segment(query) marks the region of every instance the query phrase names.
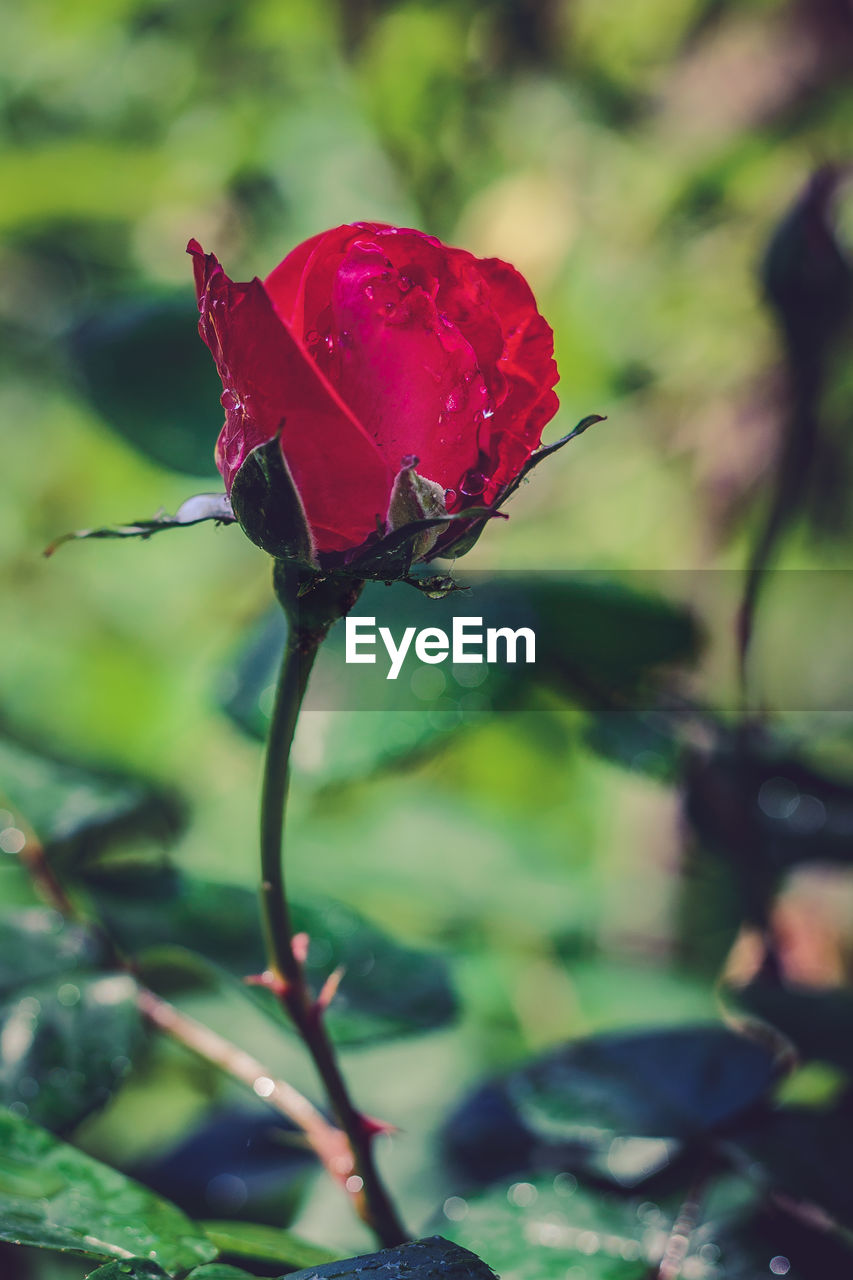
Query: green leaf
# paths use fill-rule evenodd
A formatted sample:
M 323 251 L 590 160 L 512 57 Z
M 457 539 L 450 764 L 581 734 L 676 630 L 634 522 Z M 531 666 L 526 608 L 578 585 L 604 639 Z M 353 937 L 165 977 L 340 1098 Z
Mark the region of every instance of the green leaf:
M 525 1181 L 499 1187 L 465 1199 L 455 1195 L 444 1202 L 447 1221 L 441 1228 L 451 1240 L 480 1255 L 502 1280 L 564 1280 L 567 1275 L 575 1279 L 570 1268 L 580 1268 L 585 1280 L 647 1280 L 653 1258 L 650 1226 L 659 1240 L 666 1218 L 656 1205 L 599 1194 L 578 1187 L 571 1175 L 561 1174 L 554 1179 Z
M 342 1042 L 355 1043 L 420 1032 L 444 1024 L 455 1015 L 456 1003 L 444 960 L 395 941 L 353 909 L 330 899 L 316 898 L 292 903 L 294 931 L 308 933 L 310 941 L 306 970 L 315 991 L 338 966 L 345 970 L 337 995 L 326 1015 L 333 1036 Z M 96 913 L 123 950 L 140 957 L 148 948 L 179 945 L 189 938 L 195 950 L 239 979 L 262 971 L 266 964 L 255 893 L 237 886 L 185 877 L 170 869 L 151 871 L 128 870 L 88 881 Z M 245 990 L 278 1016 L 278 1005 L 268 993 L 255 987 Z M 163 951 L 155 957 L 162 978 Z
M 133 979 L 125 974 L 94 972 L 104 961 L 103 949 L 86 932 L 47 909 L 33 909 L 0 918 L 0 1105 L 13 1106 L 35 1121 L 57 1131 L 68 1128 L 105 1103 L 120 1084 L 139 1043 L 142 1031 Z
M 44 555 L 49 557 L 62 545 L 70 541 L 94 539 L 118 539 L 135 538 L 148 539 L 155 533 L 179 527 L 189 527 L 204 522 L 212 521 L 219 525 L 236 522 L 230 502 L 225 493 L 214 492 L 195 495 L 184 501 L 174 515 L 162 514 L 128 524 L 73 531 L 58 537 L 44 550 Z
M 47 908 L 30 908 L 0 918 L 0 998 L 5 998 L 25 982 L 32 983 L 75 969 L 95 969 L 105 959 L 103 946 L 97 942 L 90 931 L 67 922 L 56 912 Z
M 471 1252 L 439 1236 L 434 1236 L 373 1254 L 335 1262 L 294 1272 L 290 1280 L 347 1280 L 351 1277 L 366 1276 L 376 1274 L 387 1280 L 432 1280 L 438 1275 L 449 1280 L 494 1280 L 490 1268 Z
M 315 567 L 313 541 L 301 499 L 282 453 L 278 436 L 250 451 L 236 475 L 231 490 L 231 504 L 242 529 L 252 542 L 277 559 L 291 560 L 308 567 Z
M 176 296 L 140 302 L 138 298 L 120 301 L 104 307 L 76 330 L 71 348 L 84 388 L 95 408 L 114 430 L 147 457 L 168 468 L 198 476 L 215 475 L 214 448 L 223 418 L 219 381 L 199 337 L 197 312 L 184 289 Z
M 120 1262 L 116 1261 L 107 1263 L 87 1275 L 87 1280 L 168 1280 L 167 1273 L 156 1264 L 148 1260 L 140 1258 L 133 1258 Z
M 0 1239 L 13 1243 L 97 1257 L 126 1260 L 144 1255 L 168 1272 L 184 1270 L 214 1258 L 218 1250 L 182 1212 L 143 1187 L 10 1112 L 0 1110 Z
M 461 590 L 439 601 L 396 586 L 367 583 L 355 614 L 374 618 L 399 638 L 405 628 L 441 627 L 450 634 L 453 616 L 482 616 L 484 627 L 531 626 L 537 637 L 536 663 L 422 667 L 410 655 L 396 680 L 386 679 L 388 664 L 380 644 L 376 664 L 346 665 L 344 626 L 333 627 L 322 647 L 309 686 L 306 707 L 323 713 L 312 726 L 310 766 L 302 765 L 298 736 L 293 760 L 320 785 L 368 775 L 434 748 L 461 728 L 496 712 L 542 706 L 542 686 L 594 711 L 600 718 L 616 721 L 615 705 L 626 728 L 630 710 L 635 724 L 643 707 L 654 704 L 660 673 L 669 667 L 694 661 L 701 642 L 692 615 L 678 606 L 620 585 L 580 576 L 503 574 L 486 578 L 459 576 Z M 279 609 L 264 616 L 222 679 L 223 708 L 243 730 L 264 741 L 268 730 L 271 699 L 286 638 L 286 624 Z M 632 758 L 645 752 L 646 768 L 662 773 L 671 767 L 675 752 L 673 727 L 660 717 L 644 726 L 644 741 L 632 753 Z M 365 717 L 364 710 L 384 713 Z
M 50 756 L 6 735 L 0 738 L 0 795 L 24 816 L 50 854 L 70 863 L 80 858 L 94 859 L 113 845 L 133 836 L 147 836 L 163 842 L 174 837 L 184 825 L 185 809 L 174 791 L 116 771 L 91 768 Z
M 253 1280 L 252 1274 L 230 1264 L 218 1263 L 206 1264 L 193 1270 L 186 1280 Z
M 206 1221 L 200 1224 L 224 1256 L 281 1265 L 293 1268 L 309 1268 L 335 1261 L 337 1255 L 303 1240 L 289 1231 L 249 1222 Z
M 580 1041 L 554 1051 L 478 1089 L 447 1123 L 445 1142 L 458 1167 L 477 1180 L 535 1167 L 557 1167 L 592 1172 L 624 1187 L 633 1187 L 672 1163 L 684 1145 L 698 1142 L 763 1101 L 778 1077 L 777 1063 L 766 1047 L 718 1026 L 700 1026 L 604 1035 Z
M 34 1121 L 54 1130 L 66 1130 L 107 1102 L 124 1077 L 141 1038 L 142 1030 L 136 999 L 136 984 L 128 974 L 84 975 L 72 970 L 52 984 L 28 985 L 0 1007 L 0 1104 L 19 1108 Z

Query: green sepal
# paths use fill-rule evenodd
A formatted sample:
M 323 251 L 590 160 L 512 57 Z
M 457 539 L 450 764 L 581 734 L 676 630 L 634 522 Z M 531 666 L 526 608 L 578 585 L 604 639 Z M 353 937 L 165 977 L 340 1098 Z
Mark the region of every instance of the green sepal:
M 231 503 L 236 519 L 250 540 L 277 560 L 291 560 L 309 568 L 318 568 L 314 544 L 302 501 L 282 453 L 278 435 L 250 452 L 237 472 L 231 491 Z
M 206 493 L 195 495 L 184 501 L 174 516 L 163 513 L 151 518 L 124 525 L 74 531 L 60 536 L 45 549 L 44 554 L 48 558 L 64 543 L 75 540 L 93 539 L 118 539 L 135 537 L 146 539 L 163 530 L 193 525 L 212 520 L 218 524 L 233 523 L 237 520 L 226 493 L 217 493 Z
M 541 447 L 528 459 L 515 479 L 509 484 L 492 509 L 492 514 L 499 511 L 506 501 L 512 496 L 535 467 L 597 423 L 605 420 L 605 416 L 594 414 L 583 418 L 572 431 L 554 443 Z M 477 519 L 476 523 L 457 541 L 447 546 L 439 546 L 435 555 L 457 558 L 469 552 L 476 544 L 485 527 L 486 519 Z M 474 513 L 470 510 L 461 514 L 470 516 Z
M 414 520 L 395 530 L 380 540 L 363 549 L 344 566 L 343 570 L 359 577 L 387 581 L 402 579 L 408 581 L 412 565 L 417 558 L 417 542 L 424 534 L 461 522 L 481 518 L 485 521 L 499 514 L 495 509 L 479 507 L 457 513 Z

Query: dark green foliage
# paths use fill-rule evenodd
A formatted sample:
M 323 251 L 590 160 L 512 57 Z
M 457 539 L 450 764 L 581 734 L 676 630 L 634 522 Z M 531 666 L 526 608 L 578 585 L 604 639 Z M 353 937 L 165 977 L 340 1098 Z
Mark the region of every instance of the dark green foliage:
M 351 908 L 331 900 L 314 899 L 293 903 L 294 928 L 310 937 L 306 974 L 316 991 L 336 968 L 342 967 L 345 974 L 327 1016 L 334 1037 L 346 1042 L 362 1042 L 418 1032 L 442 1025 L 452 1018 L 457 1006 L 443 959 L 418 951 L 392 939 Z M 186 877 L 174 870 L 165 868 L 120 872 L 90 879 L 89 887 L 95 911 L 119 946 L 144 962 L 149 952 L 153 968 L 167 983 L 203 977 L 193 965 L 169 964 L 167 953 L 154 954 L 152 948 L 186 947 L 239 979 L 261 972 L 265 966 L 256 895 L 237 886 Z M 248 988 L 269 1011 L 279 1018 L 278 1004 L 264 990 Z
M 179 1210 L 130 1180 L 8 1111 L 0 1111 L 0 1240 L 103 1258 L 144 1255 L 168 1271 L 185 1269 L 216 1256 L 217 1249 Z
M 23 815 L 52 859 L 59 859 L 65 865 L 94 859 L 111 847 L 133 839 L 150 838 L 160 841 L 171 839 L 182 829 L 186 816 L 184 804 L 173 789 L 159 786 L 134 776 L 53 757 L 7 734 L 0 738 L 0 795 Z
M 451 1280 L 492 1280 L 492 1274 L 489 1268 L 469 1250 L 459 1247 L 438 1235 L 427 1239 L 419 1240 L 377 1253 L 305 1269 L 294 1273 L 294 1280 L 309 1280 L 310 1276 L 322 1280 L 347 1280 L 351 1277 L 378 1275 L 387 1280 L 403 1280 L 432 1277 L 438 1274 Z
M 772 1054 L 765 1047 L 721 1027 L 702 1026 L 606 1035 L 574 1043 L 549 1053 L 478 1089 L 451 1117 L 445 1127 L 445 1146 L 455 1168 L 479 1182 L 543 1167 L 584 1171 L 624 1187 L 635 1186 L 701 1145 L 766 1098 L 779 1073 Z
M 146 301 L 133 298 L 106 304 L 75 331 L 71 350 L 85 390 L 95 408 L 111 427 L 142 453 L 167 468 L 199 476 L 216 476 L 213 449 L 223 419 L 218 379 L 197 333 L 197 313 L 189 291 L 182 290 L 179 295 Z
M 104 1105 L 122 1082 L 142 1039 L 134 979 L 125 974 L 95 970 L 103 960 L 100 947 L 80 928 L 65 924 L 54 911 L 36 909 L 0 918 L 0 1103 L 55 1131 L 66 1131 L 91 1112 Z

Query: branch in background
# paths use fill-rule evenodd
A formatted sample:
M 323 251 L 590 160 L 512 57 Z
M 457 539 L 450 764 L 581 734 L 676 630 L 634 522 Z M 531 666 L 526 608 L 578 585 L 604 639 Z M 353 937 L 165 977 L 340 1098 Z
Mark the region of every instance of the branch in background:
M 296 1125 L 330 1175 L 356 1200 L 359 1192 L 346 1182 L 354 1171 L 354 1157 L 346 1134 L 328 1121 L 310 1101 L 290 1084 L 276 1077 L 258 1060 L 139 983 L 130 965 L 91 922 L 83 919 L 47 859 L 43 846 L 27 823 L 16 812 L 16 823 L 26 837 L 19 856 L 40 896 L 63 917 L 91 928 L 108 946 L 117 966 L 132 974 L 137 984 L 137 1004 L 142 1015 L 150 1024 L 233 1078 L 247 1085 L 260 1098 Z

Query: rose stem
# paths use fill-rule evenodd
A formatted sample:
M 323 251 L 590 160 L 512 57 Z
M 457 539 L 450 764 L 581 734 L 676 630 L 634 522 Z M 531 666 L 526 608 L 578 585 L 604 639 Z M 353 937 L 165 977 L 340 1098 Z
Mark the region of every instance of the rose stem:
M 261 807 L 261 902 L 270 962 L 269 985 L 276 990 L 311 1056 L 338 1121 L 350 1141 L 354 1173 L 360 1180 L 357 1199 L 359 1214 L 386 1248 L 410 1240 L 382 1183 L 372 1152 L 375 1132 L 351 1100 L 323 1019 L 323 1011 L 306 986 L 301 961 L 294 951 L 292 924 L 283 871 L 283 840 L 290 771 L 290 753 L 297 721 L 313 663 L 328 626 L 304 630 L 291 622 L 272 712 L 265 763 Z

